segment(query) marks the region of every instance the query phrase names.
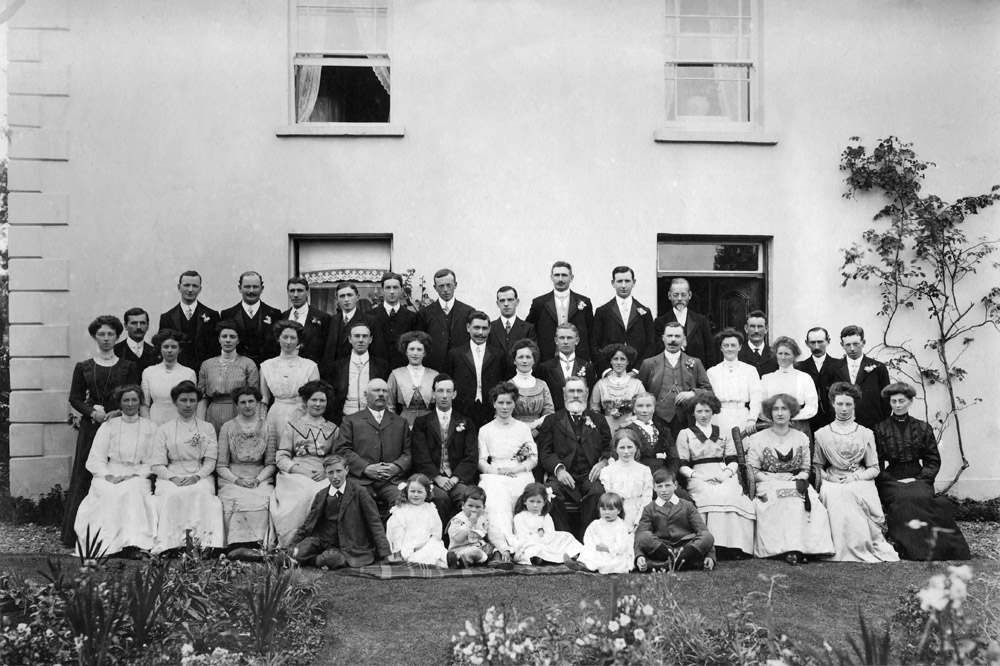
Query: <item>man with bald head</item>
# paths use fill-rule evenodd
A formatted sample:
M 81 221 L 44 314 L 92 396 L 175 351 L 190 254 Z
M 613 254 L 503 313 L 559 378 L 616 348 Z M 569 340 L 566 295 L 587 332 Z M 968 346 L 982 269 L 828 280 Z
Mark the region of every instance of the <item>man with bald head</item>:
M 674 322 L 680 323 L 684 334 L 685 342 L 681 347 L 687 355 L 699 360 L 706 369 L 716 364 L 716 353 L 710 321 L 704 315 L 691 311 L 688 307 L 692 295 L 690 285 L 684 277 L 671 280 L 668 296 L 672 308 L 654 321 L 654 332 L 661 340 L 667 323 Z M 665 347 L 661 344 L 657 344 L 657 351 L 662 352 Z M 642 358 L 637 362 L 641 364 Z
M 383 516 L 394 505 L 399 495 L 398 484 L 405 480 L 411 465 L 411 448 L 410 431 L 406 420 L 386 409 L 388 398 L 388 384 L 382 379 L 375 378 L 369 381 L 365 388 L 365 408 L 355 414 L 345 415 L 334 445 L 334 452 L 344 457 L 351 479 L 366 488 L 376 501 Z

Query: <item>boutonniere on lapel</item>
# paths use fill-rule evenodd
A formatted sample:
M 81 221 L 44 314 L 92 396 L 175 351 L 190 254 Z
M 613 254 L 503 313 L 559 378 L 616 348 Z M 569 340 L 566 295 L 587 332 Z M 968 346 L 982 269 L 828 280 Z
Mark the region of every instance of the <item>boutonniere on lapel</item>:
M 596 426 L 589 416 L 586 416 L 584 421 L 584 425 L 590 428 L 595 429 L 596 429 Z
M 210 317 L 206 314 L 203 313 L 201 316 L 204 323 L 205 321 L 206 323 L 210 321 Z
M 694 369 L 695 365 L 695 360 L 690 358 L 688 359 L 687 359 L 685 363 L 685 367 L 689 369 Z
M 466 427 L 466 423 L 463 421 L 456 426 L 455 431 L 456 433 L 463 432 L 465 431 Z
M 640 316 L 644 316 L 649 312 L 645 309 L 640 307 L 636 309 L 638 310 L 637 311 Z
M 587 305 L 588 305 L 586 301 L 580 301 L 578 304 L 578 310 L 582 310 L 586 309 Z
M 270 325 L 272 323 L 271 318 L 270 316 L 267 316 L 262 320 L 264 324 Z
M 313 317 L 309 322 L 315 325 L 320 325 L 321 323 L 318 317 Z
M 586 366 L 582 366 L 579 371 L 576 373 L 578 377 L 582 377 L 586 378 L 587 372 Z
M 869 365 L 864 367 L 865 372 L 871 372 L 876 369 L 877 369 L 877 365 L 875 364 L 871 364 Z

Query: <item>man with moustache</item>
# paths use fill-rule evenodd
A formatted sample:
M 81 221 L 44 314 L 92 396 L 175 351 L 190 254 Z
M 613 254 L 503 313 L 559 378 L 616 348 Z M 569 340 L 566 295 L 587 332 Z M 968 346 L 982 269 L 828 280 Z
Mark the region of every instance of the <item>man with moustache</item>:
M 738 360 L 753 366 L 757 369 L 759 377 L 775 371 L 779 368 L 767 341 L 766 336 L 768 329 L 767 315 L 761 310 L 754 310 L 748 314 L 747 321 L 744 327 L 747 337 L 747 344 L 739 351 Z
M 564 409 L 564 387 L 568 379 L 572 377 L 584 377 L 589 393 L 597 382 L 597 377 L 593 364 L 586 360 L 579 357 L 576 353 L 580 340 L 576 327 L 570 323 L 559 324 L 556 329 L 554 341 L 558 353 L 555 357 L 540 364 L 540 371 L 535 375 L 547 383 L 556 411 Z
M 491 323 L 487 344 L 503 352 L 504 361 L 504 378 L 512 377 L 516 371 L 510 356 L 510 350 L 513 343 L 521 339 L 530 339 L 537 343 L 537 338 L 534 326 L 526 322 L 517 316 L 516 311 L 519 304 L 518 294 L 515 288 L 511 286 L 503 286 L 496 292 L 496 303 L 501 315 Z
M 180 303 L 159 317 L 158 330 L 171 329 L 184 334 L 187 338 L 181 345 L 178 363 L 193 369 L 197 373 L 203 361 L 220 353 L 214 327 L 220 320 L 219 313 L 199 302 L 199 296 L 202 290 L 202 279 L 198 271 L 188 270 L 181 274 L 176 288 L 180 294 Z
M 118 357 L 131 362 L 136 365 L 139 373 L 157 362 L 154 348 L 144 340 L 149 327 L 149 314 L 141 308 L 136 307 L 128 309 L 123 315 L 126 337 L 114 346 L 115 353 Z
M 372 343 L 369 350 L 373 356 L 386 360 L 390 369 L 406 366 L 408 361 L 405 355 L 398 350 L 398 341 L 403 334 L 417 329 L 417 314 L 404 305 L 403 277 L 397 273 L 385 272 L 381 279 L 383 301 L 381 305 L 368 313 L 372 329 Z
M 323 360 L 326 365 L 330 366 L 351 355 L 352 345 L 349 334 L 355 323 L 365 323 L 371 332 L 372 325 L 369 316 L 361 313 L 358 307 L 359 293 L 357 286 L 349 282 L 340 282 L 336 288 L 336 296 L 339 312 L 331 316 L 328 335 L 325 339 L 325 348 L 323 354 Z
M 551 513 L 556 530 L 573 532 L 579 540 L 591 522 L 598 517 L 598 500 L 605 490 L 599 479 L 600 471 L 607 466 L 612 456 L 610 428 L 603 417 L 587 408 L 589 390 L 583 377 L 574 376 L 568 379 L 564 388 L 564 400 L 565 408 L 545 417 L 538 430 L 537 442 L 539 454 L 539 463 L 549 475 L 547 486 L 553 493 Z M 580 525 L 573 529 L 565 505 L 567 499 L 580 503 Z
M 699 359 L 706 369 L 716 364 L 718 360 L 711 330 L 711 324 L 706 316 L 692 311 L 687 307 L 692 297 L 689 282 L 683 278 L 676 278 L 671 281 L 668 297 L 672 307 L 667 313 L 657 318 L 654 323 L 655 335 L 662 337 L 667 322 L 678 322 L 682 326 L 686 342 L 684 350 L 687 355 Z M 656 354 L 663 350 L 662 344 L 657 339 Z
M 862 397 L 855 406 L 855 422 L 871 430 L 891 414 L 888 398 L 883 398 L 880 393 L 890 382 L 887 367 L 882 363 L 864 354 L 865 336 L 863 328 L 856 325 L 850 325 L 843 328 L 840 334 L 841 345 L 846 355 L 830 364 L 822 377 L 823 389 L 820 399 L 829 403 L 829 389 L 835 382 L 849 382 L 861 389 Z
M 387 410 L 388 386 L 383 379 L 372 379 L 365 388 L 365 408 L 357 413 L 345 416 L 334 444 L 334 452 L 344 457 L 351 478 L 369 491 L 384 516 L 395 504 L 400 492 L 397 485 L 406 479 L 406 475 L 411 466 L 411 447 L 410 430 L 405 419 Z
M 627 266 L 617 266 L 612 271 L 612 285 L 616 293 L 615 297 L 597 309 L 594 317 L 591 341 L 591 359 L 595 365 L 597 374 L 601 376 L 610 369 L 610 361 L 601 351 L 605 346 L 615 343 L 630 345 L 637 353 L 635 362 L 628 370 L 636 370 L 643 360 L 655 353 L 658 342 L 654 329 L 654 323 L 650 309 L 633 298 L 631 294 L 635 284 L 634 270 Z
M 272 327 L 281 317 L 280 310 L 264 303 L 261 298 L 264 287 L 262 276 L 254 271 L 245 271 L 239 278 L 238 287 L 242 302 L 221 312 L 221 318 L 233 320 L 240 324 L 243 330 L 237 349 L 237 353 L 250 359 L 258 366 L 264 361 L 277 356 L 280 350 Z
M 568 262 L 558 261 L 552 265 L 550 277 L 554 287 L 553 291 L 535 298 L 532 303 L 525 321 L 533 325 L 536 330 L 542 363 L 552 358 L 556 355 L 555 339 L 557 326 L 566 323 L 575 325 L 579 337 L 578 354 L 589 361 L 590 351 L 590 333 L 593 323 L 593 307 L 590 298 L 569 290 L 573 279 L 572 267 Z
M 457 410 L 466 415 L 480 428 L 494 417 L 493 409 L 488 400 L 489 391 L 503 379 L 504 364 L 502 351 L 489 347 L 487 343 L 490 325 L 489 316 L 480 311 L 474 311 L 467 316 L 467 334 L 470 338 L 469 342 L 449 352 L 444 365 L 444 372 L 453 378 L 456 394 L 454 405 Z
M 386 361 L 369 355 L 371 332 L 367 323 L 363 321 L 355 321 L 348 334 L 351 346 L 351 354 L 333 363 L 325 363 L 326 372 L 321 371 L 322 377 L 334 387 L 334 394 L 326 413 L 326 419 L 340 426 L 345 415 L 350 415 L 364 410 L 367 406 L 365 388 L 373 379 L 387 380 L 390 370 Z
M 807 331 L 805 342 L 811 353 L 811 357 L 794 364 L 794 368 L 810 375 L 814 382 L 819 398 L 819 408 L 817 414 L 809 420 L 812 433 L 828 424 L 833 418 L 828 397 L 823 391 L 822 377 L 839 359 L 827 355 L 827 349 L 830 339 L 828 331 L 821 327 L 813 327 Z
M 313 361 L 318 365 L 322 365 L 324 351 L 329 332 L 331 318 L 330 314 L 309 305 L 309 283 L 303 276 L 295 276 L 288 279 L 286 285 L 289 302 L 291 307 L 280 315 L 281 319 L 290 320 L 301 324 L 304 328 L 305 343 L 300 348 L 299 355 Z
M 419 311 L 417 315 L 417 329 L 428 333 L 431 337 L 431 343 L 424 361 L 424 365 L 438 371 L 444 370 L 446 366 L 446 359 L 450 351 L 467 344 L 470 340 L 467 326 L 468 316 L 477 310 L 471 306 L 457 300 L 454 295 L 458 285 L 456 275 L 451 269 L 443 268 L 434 273 L 433 285 L 440 298 Z
M 670 428 L 672 440 L 675 440 L 680 431 L 692 423 L 689 407 L 690 402 L 701 394 L 713 392 L 704 367 L 699 359 L 690 356 L 682 351 L 682 345 L 684 338 L 684 330 L 680 322 L 666 322 L 662 338 L 664 352 L 643 362 L 640 368 L 638 377 L 648 392 L 656 397 L 655 414 L 665 420 Z

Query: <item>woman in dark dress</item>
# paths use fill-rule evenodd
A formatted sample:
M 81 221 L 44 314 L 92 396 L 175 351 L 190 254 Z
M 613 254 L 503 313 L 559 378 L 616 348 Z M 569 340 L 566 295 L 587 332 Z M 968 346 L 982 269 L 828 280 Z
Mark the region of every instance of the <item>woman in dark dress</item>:
M 880 394 L 890 402 L 892 416 L 877 425 L 874 431 L 881 471 L 875 483 L 886 512 L 888 535 L 902 558 L 914 560 L 962 560 L 970 558 L 969 546 L 953 518 L 950 500 L 945 497 L 935 497 L 934 481 L 941 463 L 934 432 L 928 423 L 907 414 L 917 391 L 912 386 L 902 381 L 886 386 Z M 948 530 L 933 535 L 933 528 Z M 931 553 L 931 539 L 935 545 Z
M 79 505 L 89 492 L 92 475 L 85 467 L 96 434 L 102 423 L 120 414 L 114 398 L 115 389 L 122 385 L 140 383 L 139 368 L 131 362 L 118 358 L 114 351 L 114 345 L 124 329 L 120 319 L 111 315 L 103 315 L 96 318 L 88 327 L 88 332 L 98 346 L 97 354 L 92 358 L 77 363 L 74 369 L 69 397 L 70 404 L 81 416 L 69 490 L 67 494 L 61 540 L 65 546 L 72 547 L 76 542 L 74 524 Z

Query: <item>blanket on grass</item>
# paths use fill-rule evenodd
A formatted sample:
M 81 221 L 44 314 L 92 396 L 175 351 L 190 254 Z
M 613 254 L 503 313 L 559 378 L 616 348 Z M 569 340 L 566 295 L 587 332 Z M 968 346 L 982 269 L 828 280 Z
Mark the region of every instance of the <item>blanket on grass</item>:
M 405 579 L 409 578 L 430 579 L 494 576 L 527 575 L 550 575 L 576 573 L 562 565 L 540 566 L 517 565 L 508 571 L 486 567 L 478 567 L 459 569 L 447 569 L 424 565 L 396 563 L 394 564 L 374 564 L 357 568 L 334 569 L 333 573 L 348 576 L 384 580 Z

